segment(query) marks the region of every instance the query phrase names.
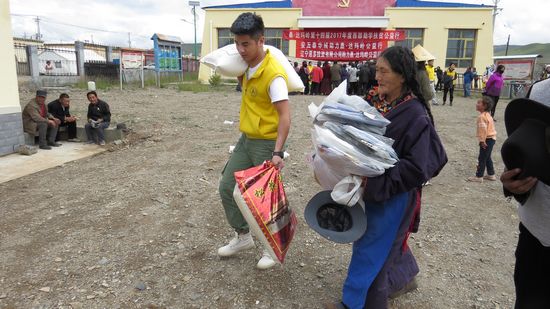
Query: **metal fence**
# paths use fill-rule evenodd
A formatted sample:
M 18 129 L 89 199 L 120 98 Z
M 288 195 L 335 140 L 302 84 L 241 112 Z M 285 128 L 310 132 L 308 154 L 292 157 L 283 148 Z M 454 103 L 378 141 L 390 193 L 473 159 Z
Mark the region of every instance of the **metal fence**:
M 20 76 L 29 76 L 30 74 L 30 70 L 29 63 L 27 59 L 26 45 L 14 43 L 15 58 L 17 75 Z
M 76 53 L 74 49 L 50 48 L 40 46 L 36 49 L 38 50 L 39 70 L 40 75 L 69 76 L 74 76 L 78 75 L 76 56 Z
M 95 79 L 100 78 L 115 80 L 119 78 L 119 65 L 112 63 L 108 63 L 104 61 L 89 61 L 84 63 L 84 68 L 86 77 Z
M 199 66 L 200 64 L 198 60 L 193 59 L 183 58 L 182 61 L 182 68 L 183 72 L 196 72 L 199 70 Z

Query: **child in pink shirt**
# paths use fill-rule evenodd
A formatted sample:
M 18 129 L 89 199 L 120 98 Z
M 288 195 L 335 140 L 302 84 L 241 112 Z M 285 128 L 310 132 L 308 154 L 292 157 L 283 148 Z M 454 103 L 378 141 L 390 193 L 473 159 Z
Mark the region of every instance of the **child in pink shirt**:
M 493 103 L 492 99 L 488 96 L 484 96 L 476 102 L 476 109 L 480 114 L 477 119 L 477 136 L 479 143 L 479 152 L 477 169 L 475 177 L 470 177 L 466 180 L 474 182 L 483 182 L 484 178 L 486 180 L 495 181 L 496 179 L 493 163 L 491 156 L 492 150 L 496 140 L 496 132 L 493 119 L 490 113 Z M 487 170 L 487 175 L 484 177 L 485 167 Z

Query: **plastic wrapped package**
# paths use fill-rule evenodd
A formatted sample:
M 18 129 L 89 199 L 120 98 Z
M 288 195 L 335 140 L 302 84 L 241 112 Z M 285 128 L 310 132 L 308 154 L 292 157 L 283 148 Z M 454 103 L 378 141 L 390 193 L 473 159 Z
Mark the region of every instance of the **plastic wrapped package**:
M 352 145 L 363 154 L 370 157 L 387 164 L 393 165 L 399 160 L 393 148 L 377 138 L 382 136 L 360 130 L 352 126 L 339 124 L 332 122 L 324 122 L 323 127 L 329 130 L 342 140 Z M 386 137 L 383 137 L 387 140 L 390 140 L 393 144 L 393 140 Z
M 384 173 L 385 169 L 392 167 L 394 165 L 384 163 L 367 156 L 360 152 L 357 148 L 343 140 L 339 139 L 336 135 L 329 130 L 316 125 L 314 125 L 314 129 L 312 130 L 313 142 L 316 148 L 317 155 L 321 156 L 326 163 L 334 169 L 350 174 L 372 177 L 380 175 Z
M 338 103 L 327 103 L 322 107 L 317 116 L 318 117 L 322 115 L 327 115 L 331 116 L 335 118 L 340 118 L 347 121 L 383 128 L 387 126 L 391 122 L 377 112 L 375 113 L 371 111 L 367 112 L 358 110 L 350 106 L 344 104 Z

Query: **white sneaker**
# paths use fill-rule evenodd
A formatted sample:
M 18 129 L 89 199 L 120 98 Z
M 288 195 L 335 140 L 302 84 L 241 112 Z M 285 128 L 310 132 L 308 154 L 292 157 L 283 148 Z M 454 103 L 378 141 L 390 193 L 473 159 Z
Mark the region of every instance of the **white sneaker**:
M 258 261 L 257 266 L 258 269 L 262 269 L 263 270 L 268 269 L 276 265 L 277 264 L 272 258 L 268 251 L 264 249 L 261 259 Z
M 249 249 L 254 247 L 254 242 L 250 232 L 246 234 L 241 234 L 235 233 L 235 237 L 229 242 L 229 244 L 218 249 L 218 255 L 222 257 L 228 257 L 233 255 L 243 250 Z

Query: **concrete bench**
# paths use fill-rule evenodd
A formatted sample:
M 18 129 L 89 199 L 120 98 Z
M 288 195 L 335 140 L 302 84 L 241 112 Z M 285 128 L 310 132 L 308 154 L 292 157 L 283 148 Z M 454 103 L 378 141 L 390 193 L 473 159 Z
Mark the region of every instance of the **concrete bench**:
M 112 142 L 116 140 L 121 140 L 125 137 L 125 133 L 121 129 L 117 129 L 116 125 L 108 128 L 104 130 L 105 136 L 105 142 L 108 143 Z M 35 145 L 38 140 L 38 132 L 33 136 L 25 132 L 24 133 L 25 145 Z M 77 127 L 77 138 L 83 142 L 85 142 L 87 139 L 86 133 L 84 127 Z M 67 127 L 60 127 L 59 135 L 60 141 L 67 141 L 68 137 Z

